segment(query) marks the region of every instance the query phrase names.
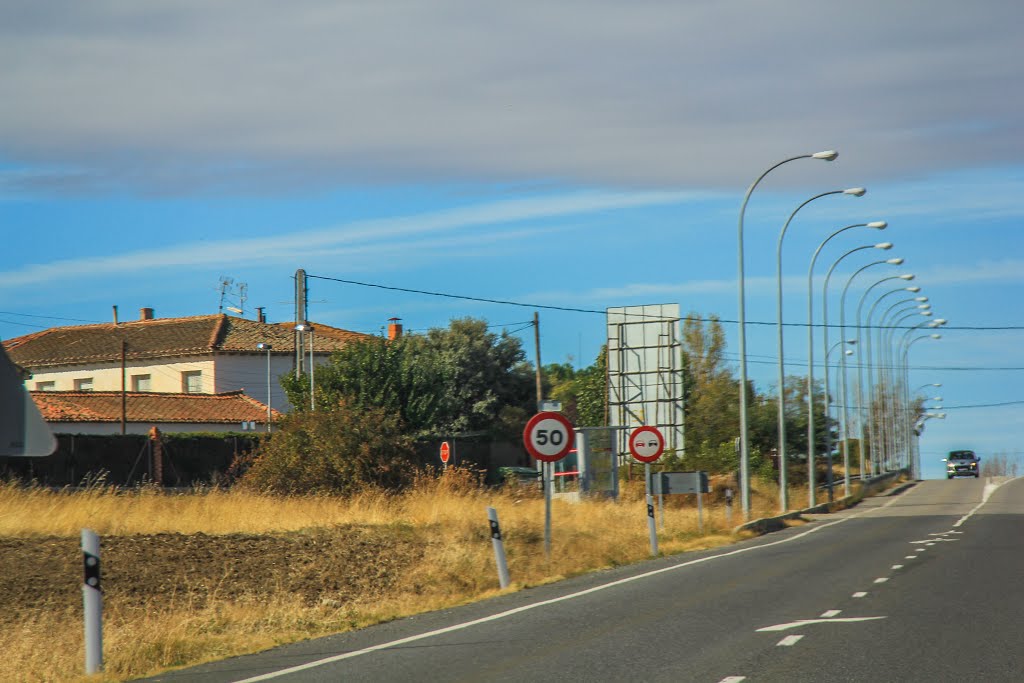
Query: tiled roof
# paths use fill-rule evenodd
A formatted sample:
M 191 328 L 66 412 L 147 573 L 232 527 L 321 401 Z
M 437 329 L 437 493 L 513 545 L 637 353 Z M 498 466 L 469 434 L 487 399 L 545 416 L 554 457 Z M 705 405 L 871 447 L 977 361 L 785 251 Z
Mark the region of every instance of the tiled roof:
M 210 354 L 217 352 L 255 352 L 257 343 L 271 343 L 274 355 L 294 353 L 295 336 L 293 323 L 270 324 L 222 314 L 213 315 L 145 320 L 80 326 L 57 327 L 3 341 L 8 354 L 15 363 L 28 369 L 81 364 L 119 362 L 121 357 L 121 342 L 125 342 L 126 360 L 137 360 Z M 328 352 L 336 350 L 349 341 L 369 336 L 312 322 L 315 351 Z
M 139 392 L 127 392 L 126 397 L 126 421 L 134 423 L 196 423 L 236 424 L 251 420 L 265 425 L 267 412 L 266 405 L 238 391 L 218 394 L 174 394 Z M 46 421 L 52 423 L 121 422 L 122 394 L 117 391 L 84 392 L 80 391 L 31 391 L 32 397 Z M 273 419 L 280 417 L 280 413 L 272 411 Z

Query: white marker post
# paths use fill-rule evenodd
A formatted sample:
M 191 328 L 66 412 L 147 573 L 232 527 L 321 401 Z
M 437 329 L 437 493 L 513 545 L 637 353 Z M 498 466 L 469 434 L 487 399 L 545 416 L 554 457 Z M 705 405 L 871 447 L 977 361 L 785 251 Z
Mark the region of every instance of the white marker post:
M 650 464 L 645 462 L 645 487 L 647 511 L 649 535 L 651 548 L 651 554 L 656 557 L 659 553 L 658 546 L 657 530 L 655 520 L 654 503 L 654 499 L 650 491 Z
M 85 656 L 85 673 L 91 675 L 101 671 L 103 667 L 102 646 L 102 596 L 100 582 L 100 547 L 99 536 L 93 530 L 83 529 L 81 535 L 84 569 L 84 581 L 82 586 L 84 609 Z
M 572 423 L 560 413 L 551 411 L 542 411 L 533 416 L 526 424 L 523 434 L 524 447 L 531 456 L 542 462 L 542 480 L 545 498 L 545 555 L 550 560 L 551 544 L 551 481 L 552 463 L 564 458 L 573 447 L 575 433 Z
M 496 510 L 492 507 L 488 507 L 487 509 L 492 541 L 499 579 L 500 587 L 505 590 L 510 584 L 510 577 L 497 514 Z

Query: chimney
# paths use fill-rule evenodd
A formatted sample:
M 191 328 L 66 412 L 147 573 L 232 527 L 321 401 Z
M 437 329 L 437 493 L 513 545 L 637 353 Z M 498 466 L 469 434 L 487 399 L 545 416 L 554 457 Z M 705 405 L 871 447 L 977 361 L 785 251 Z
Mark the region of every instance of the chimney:
M 119 323 L 118 318 L 118 308 L 117 304 L 112 306 L 113 314 L 113 322 L 116 326 Z
M 150 307 L 145 307 L 140 309 L 140 318 L 138 319 L 145 321 L 154 319 L 154 309 Z
M 264 311 L 266 307 L 256 307 L 257 315 L 257 322 L 262 323 L 266 323 L 266 319 Z
M 401 318 L 394 317 L 389 319 L 388 332 L 388 340 L 394 340 L 401 337 L 403 332 L 403 327 L 400 322 Z

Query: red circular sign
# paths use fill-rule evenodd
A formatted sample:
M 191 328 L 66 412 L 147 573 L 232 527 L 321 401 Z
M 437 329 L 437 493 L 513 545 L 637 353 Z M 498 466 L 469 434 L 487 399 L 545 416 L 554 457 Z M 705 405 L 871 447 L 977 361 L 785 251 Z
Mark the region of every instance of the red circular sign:
M 665 445 L 664 437 L 656 427 L 650 426 L 642 426 L 632 431 L 629 438 L 629 449 L 634 458 L 641 462 L 648 463 L 654 462 L 662 455 Z
M 544 411 L 535 415 L 529 420 L 524 429 L 523 436 L 524 446 L 531 456 L 544 462 L 555 462 L 565 457 L 573 447 L 574 441 L 574 429 L 572 423 L 560 413 L 549 411 Z
M 448 442 L 442 442 L 440 449 L 440 458 L 442 462 L 446 464 L 449 460 L 450 456 L 450 447 Z

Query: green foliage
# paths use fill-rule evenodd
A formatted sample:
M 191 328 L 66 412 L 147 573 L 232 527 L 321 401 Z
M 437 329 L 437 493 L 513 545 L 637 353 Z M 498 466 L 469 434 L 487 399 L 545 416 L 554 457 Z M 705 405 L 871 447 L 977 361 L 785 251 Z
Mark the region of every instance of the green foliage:
M 484 430 L 502 433 L 532 406 L 533 374 L 526 363 L 520 340 L 503 332 L 499 335 L 488 331 L 485 321 L 467 318 L 452 321 L 447 329 L 430 329 L 426 335 L 408 335 L 392 341 L 381 338 L 372 338 L 348 344 L 333 356 L 328 364 L 317 367 L 315 378 L 317 410 L 332 410 L 341 403 L 358 408 L 380 407 L 396 414 L 412 436 L 431 437 Z M 293 406 L 302 413 L 309 404 L 308 378 L 283 377 L 281 382 Z M 510 433 L 516 433 L 523 427 L 520 422 Z
M 606 413 L 606 348 L 603 346 L 594 364 L 578 371 L 568 364 L 552 364 L 545 366 L 542 371 L 545 395 L 562 403 L 564 414 L 577 426 L 604 426 Z
M 349 494 L 370 485 L 391 489 L 401 488 L 412 480 L 417 470 L 412 440 L 407 436 L 397 415 L 385 409 L 349 406 L 344 403 L 329 411 L 296 411 L 282 419 L 272 437 L 263 444 L 240 483 L 243 487 L 283 494 L 330 493 Z

